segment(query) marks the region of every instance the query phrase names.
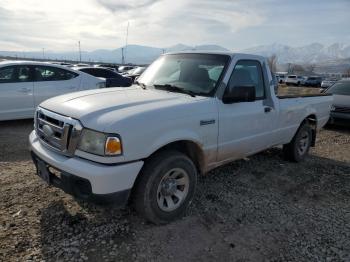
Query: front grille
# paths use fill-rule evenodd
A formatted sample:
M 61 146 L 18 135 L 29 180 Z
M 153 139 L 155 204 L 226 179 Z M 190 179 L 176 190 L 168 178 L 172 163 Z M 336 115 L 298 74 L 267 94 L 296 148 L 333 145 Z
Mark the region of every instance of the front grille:
M 81 124 L 76 120 L 47 110 L 45 109 L 39 108 L 36 112 L 35 125 L 36 132 L 38 136 L 43 143 L 51 148 L 62 153 L 66 155 L 73 155 L 77 145 L 82 128 Z
M 344 107 L 338 106 L 334 106 L 332 109 L 333 112 L 344 113 L 350 113 L 350 107 Z

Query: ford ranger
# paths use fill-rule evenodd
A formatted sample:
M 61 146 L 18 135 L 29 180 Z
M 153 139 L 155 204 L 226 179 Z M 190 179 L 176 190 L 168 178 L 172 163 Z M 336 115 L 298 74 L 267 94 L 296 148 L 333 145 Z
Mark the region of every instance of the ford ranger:
M 198 176 L 234 160 L 243 158 L 274 146 L 283 145 L 283 152 L 288 160 L 299 162 L 308 154 L 309 148 L 315 144 L 316 133 L 328 120 L 333 96 L 327 94 L 300 96 L 276 96 L 274 89 L 274 84 L 266 59 L 256 55 L 208 52 L 183 52 L 163 55 L 147 68 L 134 85 L 128 88 L 114 88 L 77 92 L 56 97 L 42 102 L 35 112 L 34 130 L 29 137 L 31 154 L 39 176 L 49 184 L 61 189 L 77 198 L 103 203 L 111 202 L 117 205 L 132 204 L 138 212 L 151 222 L 158 224 L 166 223 L 182 216 L 194 196 Z

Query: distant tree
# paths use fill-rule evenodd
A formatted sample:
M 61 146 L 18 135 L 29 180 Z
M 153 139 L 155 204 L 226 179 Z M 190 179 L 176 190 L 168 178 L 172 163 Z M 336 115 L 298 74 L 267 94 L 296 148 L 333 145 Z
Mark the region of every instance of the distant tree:
M 304 67 L 298 64 L 294 64 L 292 67 L 292 73 L 295 74 L 300 75 L 304 75 L 306 73 Z
M 306 72 L 310 73 L 314 73 L 315 71 L 316 65 L 314 64 L 309 64 L 304 67 Z
M 268 58 L 268 64 L 270 68 L 270 69 L 272 72 L 276 72 L 277 70 L 277 62 L 278 58 L 276 54 L 274 54 Z

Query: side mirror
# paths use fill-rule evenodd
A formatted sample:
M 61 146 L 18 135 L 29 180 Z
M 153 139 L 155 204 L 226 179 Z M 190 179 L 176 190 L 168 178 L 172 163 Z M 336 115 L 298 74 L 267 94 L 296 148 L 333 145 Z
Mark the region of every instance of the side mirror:
M 227 104 L 239 102 L 254 102 L 256 97 L 255 86 L 249 85 L 245 85 L 247 86 L 235 86 L 232 88 L 227 88 L 223 96 L 223 103 Z

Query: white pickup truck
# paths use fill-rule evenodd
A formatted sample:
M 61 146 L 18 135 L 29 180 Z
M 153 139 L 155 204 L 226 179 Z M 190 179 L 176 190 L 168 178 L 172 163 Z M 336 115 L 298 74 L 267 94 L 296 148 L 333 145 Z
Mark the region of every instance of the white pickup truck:
M 134 85 L 128 88 L 115 88 L 77 92 L 50 99 L 42 103 L 37 109 L 35 117 L 35 129 L 30 135 L 29 139 L 33 160 L 37 168 L 37 174 L 49 184 L 60 188 L 78 198 L 100 202 L 111 202 L 121 205 L 131 202 L 139 213 L 152 222 L 158 224 L 166 223 L 181 216 L 190 203 L 195 192 L 197 176 L 231 161 L 245 157 L 274 146 L 283 145 L 283 150 L 287 159 L 298 162 L 304 159 L 310 147 L 315 144 L 316 131 L 326 123 L 329 117 L 332 96 L 326 95 L 277 97 L 275 93 L 271 74 L 266 61 L 263 57 L 253 55 L 224 53 L 184 53 L 164 54 L 145 71 Z

